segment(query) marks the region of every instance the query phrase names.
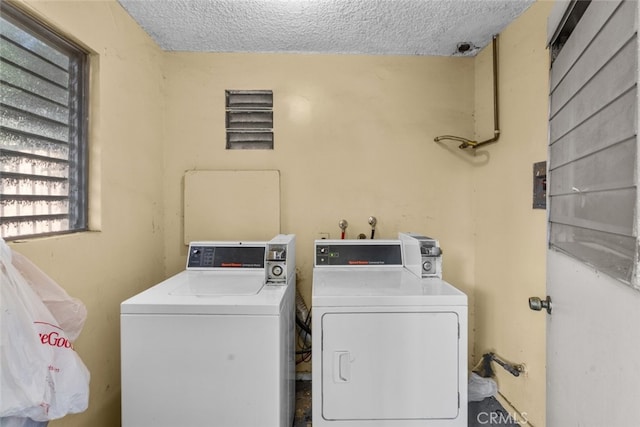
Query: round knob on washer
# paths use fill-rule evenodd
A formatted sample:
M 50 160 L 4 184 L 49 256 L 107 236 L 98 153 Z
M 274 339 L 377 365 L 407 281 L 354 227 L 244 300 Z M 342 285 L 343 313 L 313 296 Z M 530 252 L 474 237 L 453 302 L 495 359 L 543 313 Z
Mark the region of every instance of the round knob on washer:
M 432 268 L 432 262 L 430 261 L 425 261 L 423 264 L 423 270 L 426 271 L 430 271 Z
M 283 271 L 283 270 L 282 266 L 278 265 L 276 265 L 272 267 L 271 271 L 272 275 L 277 277 L 278 276 L 282 275 Z

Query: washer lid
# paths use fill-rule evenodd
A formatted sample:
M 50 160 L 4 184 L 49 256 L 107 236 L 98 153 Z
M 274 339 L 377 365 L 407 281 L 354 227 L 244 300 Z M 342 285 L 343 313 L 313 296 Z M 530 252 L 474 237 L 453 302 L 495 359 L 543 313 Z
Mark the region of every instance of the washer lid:
M 283 303 L 283 297 L 288 285 L 282 286 L 273 286 L 265 285 L 264 271 L 184 271 L 128 299 L 121 304 L 121 314 L 240 314 L 275 315 L 279 314 Z
M 346 268 L 315 268 L 313 275 L 312 307 L 363 306 L 418 306 L 467 305 L 467 296 L 462 292 L 446 282 L 438 278 L 419 278 L 404 268 L 369 267 L 365 269 Z
M 255 295 L 261 290 L 264 285 L 264 273 L 257 274 L 255 278 L 250 278 L 245 274 L 240 274 L 232 272 L 219 272 L 212 276 L 211 272 L 201 271 L 191 271 L 186 275 L 180 276 L 175 287 L 169 291 L 169 295 L 196 296 L 226 296 L 249 295 Z

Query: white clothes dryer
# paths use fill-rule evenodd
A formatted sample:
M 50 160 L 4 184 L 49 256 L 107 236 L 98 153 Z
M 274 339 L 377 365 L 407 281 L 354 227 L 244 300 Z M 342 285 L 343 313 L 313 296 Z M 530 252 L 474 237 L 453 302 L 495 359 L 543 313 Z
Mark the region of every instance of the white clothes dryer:
M 405 246 L 400 240 L 316 240 L 312 298 L 312 411 L 314 427 L 330 426 L 335 427 L 446 427 L 467 426 L 467 298 L 464 293 L 437 277 L 423 279 L 404 266 Z M 420 250 L 417 244 L 409 250 Z M 419 251 L 414 257 L 420 258 Z
M 192 427 L 213 426 L 236 427 L 290 427 L 293 421 L 295 398 L 295 307 L 295 236 L 281 235 L 268 242 L 194 242 L 190 244 L 186 270 L 121 303 L 122 427 Z

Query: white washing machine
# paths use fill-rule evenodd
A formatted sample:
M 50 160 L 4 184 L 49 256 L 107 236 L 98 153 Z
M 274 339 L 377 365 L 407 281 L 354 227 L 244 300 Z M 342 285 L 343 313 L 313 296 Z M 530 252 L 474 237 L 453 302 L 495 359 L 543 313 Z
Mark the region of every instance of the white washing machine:
M 413 241 L 389 240 L 316 240 L 312 298 L 312 413 L 314 427 L 370 427 L 467 426 L 467 298 L 465 294 L 436 276 L 424 278 L 404 266 L 405 250 L 418 252 L 411 255 L 411 259 L 421 259 L 420 246 Z
M 190 244 L 186 270 L 121 303 L 122 427 L 197 427 L 210 426 L 233 427 L 290 427 L 293 421 L 295 398 L 295 307 L 295 236 L 281 235 L 268 242 L 195 242 Z

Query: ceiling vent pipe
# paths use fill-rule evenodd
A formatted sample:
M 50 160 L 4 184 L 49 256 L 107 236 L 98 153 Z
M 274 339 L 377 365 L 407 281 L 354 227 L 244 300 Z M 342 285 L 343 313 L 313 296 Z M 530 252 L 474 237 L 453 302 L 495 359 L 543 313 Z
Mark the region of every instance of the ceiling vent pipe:
M 493 56 L 493 90 L 494 120 L 494 134 L 493 138 L 478 142 L 474 140 L 452 135 L 444 135 L 435 137 L 433 141 L 438 142 L 448 140 L 460 142 L 459 149 L 474 148 L 474 149 L 486 144 L 497 142 L 500 136 L 499 119 L 498 87 L 498 54 L 497 43 L 498 35 L 494 35 L 492 40 Z

